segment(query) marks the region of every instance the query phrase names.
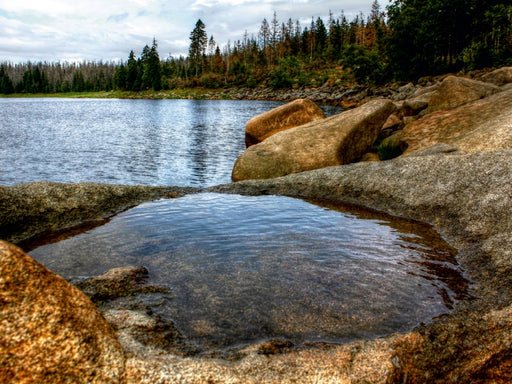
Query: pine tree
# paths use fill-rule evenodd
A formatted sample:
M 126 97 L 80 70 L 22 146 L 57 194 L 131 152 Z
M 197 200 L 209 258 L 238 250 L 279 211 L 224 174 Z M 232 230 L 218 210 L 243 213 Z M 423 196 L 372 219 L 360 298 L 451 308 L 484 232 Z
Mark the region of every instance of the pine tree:
M 190 65 L 196 77 L 202 72 L 204 65 L 205 54 L 208 40 L 206 32 L 206 27 L 204 23 L 199 19 L 196 23 L 195 27 L 191 33 L 190 38 L 189 57 Z
M 129 58 L 127 63 L 126 86 L 127 90 L 135 91 L 139 91 L 139 86 L 137 83 L 139 68 L 138 63 L 135 57 L 133 50 L 129 53 Z
M 152 47 L 150 48 L 146 45 L 143 51 L 143 54 L 141 58 L 141 61 L 143 65 L 142 84 L 144 89 L 152 89 L 158 91 L 162 89 L 161 82 L 161 69 L 160 60 L 158 52 L 158 45 L 155 38 L 153 40 Z

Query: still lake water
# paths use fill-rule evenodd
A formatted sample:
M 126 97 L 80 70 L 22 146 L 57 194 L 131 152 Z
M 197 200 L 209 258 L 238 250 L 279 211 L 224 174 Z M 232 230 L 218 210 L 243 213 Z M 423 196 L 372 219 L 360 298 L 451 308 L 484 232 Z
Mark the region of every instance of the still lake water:
M 151 281 L 170 288 L 175 296 L 172 302 L 153 310 L 160 315 L 172 319 L 190 340 L 206 347 L 222 348 L 272 337 L 286 337 L 296 342 L 315 341 L 344 341 L 365 337 L 369 338 L 406 330 L 449 311 L 457 300 L 465 296 L 467 285 L 455 260 L 453 251 L 440 237 L 424 226 L 405 221 L 317 202 L 313 203 L 291 198 L 271 196 L 248 197 L 207 193 L 199 193 L 176 199 L 147 202 L 114 217 L 106 224 L 60 242 L 44 245 L 31 251 L 32 256 L 62 276 L 72 279 L 98 275 L 111 268 L 132 265 L 146 265 L 150 271 Z M 202 187 L 229 182 L 233 164 L 244 149 L 244 126 L 251 117 L 281 104 L 273 102 L 240 101 L 140 100 L 0 99 L 0 184 L 9 185 L 36 180 L 67 182 L 91 181 L 123 184 L 174 185 Z
M 257 101 L 157 100 L 68 99 L 0 99 L 0 185 L 11 185 L 24 182 L 40 180 L 62 182 L 80 182 L 87 181 L 135 185 L 172 185 L 201 187 L 230 182 L 232 168 L 236 158 L 245 150 L 245 124 L 252 117 L 282 104 L 277 102 Z

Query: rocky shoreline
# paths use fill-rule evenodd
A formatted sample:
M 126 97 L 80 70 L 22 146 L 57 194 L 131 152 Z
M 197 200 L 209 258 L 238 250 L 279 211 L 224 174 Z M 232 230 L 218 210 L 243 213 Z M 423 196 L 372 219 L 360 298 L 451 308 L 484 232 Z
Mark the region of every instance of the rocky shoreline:
M 341 345 L 320 344 L 294 347 L 284 340 L 274 340 L 247 347 L 228 359 L 211 356 L 183 356 L 172 349 L 181 341 L 170 325 L 153 318 L 134 302 L 130 308 L 107 305 L 104 315 L 118 333 L 109 332 L 95 310 L 84 304 L 79 305 L 95 317 L 96 336 L 88 336 L 78 331 L 75 317 L 68 314 L 56 319 L 47 313 L 52 307 L 67 308 L 65 298 L 46 290 L 58 281 L 69 296 L 86 304 L 85 296 L 41 266 L 37 266 L 17 248 L 2 242 L 0 257 L 2 302 L 0 320 L 16 318 L 17 328 L 2 323 L 2 330 L 10 342 L 0 348 L 0 377 L 21 380 L 43 374 L 61 383 L 63 372 L 72 371 L 76 382 L 165 383 L 405 383 L 509 383 L 512 379 L 512 222 L 509 214 L 512 210 L 512 90 L 504 84 L 477 89 L 471 96 L 468 90 L 477 85 L 457 82 L 456 87 L 462 86 L 462 94 L 471 98 L 450 109 L 430 110 L 435 103 L 420 100 L 426 87 L 402 89 L 403 100 L 396 100 L 397 120 L 389 136 L 400 134 L 399 142 L 407 144 L 404 155 L 388 161 L 364 162 L 325 167 L 271 179 L 247 180 L 205 189 L 211 192 L 257 195 L 271 194 L 305 198 L 319 198 L 355 204 L 431 224 L 458 252 L 457 259 L 472 281 L 472 298 L 459 302 L 453 312 L 404 334 L 395 334 L 375 340 L 363 340 Z M 15 242 L 37 232 L 71 226 L 83 221 L 100 219 L 143 201 L 164 197 L 175 197 L 198 191 L 194 189 L 114 186 L 97 184 L 76 184 L 33 183 L 0 188 L 1 238 Z M 167 295 L 161 289 L 142 284 L 147 270 L 120 270 L 85 283 L 81 288 L 97 301 L 113 292 L 119 297 L 131 297 L 115 283 L 123 280 L 137 292 Z M 43 343 L 50 335 L 72 335 L 76 341 L 69 347 L 76 357 L 67 365 L 56 348 L 52 351 Z M 45 323 L 50 319 L 60 326 L 47 329 L 35 339 L 19 332 L 27 321 Z M 35 314 L 28 305 L 20 307 L 18 297 L 41 297 L 56 297 Z M 438 103 L 459 103 L 461 98 L 452 92 Z M 29 286 L 22 295 L 15 287 Z M 153 334 L 150 343 L 141 333 Z M 25 356 L 19 352 L 27 349 L 33 352 Z M 57 368 L 51 370 L 51 363 L 58 360 Z M 429 89 L 430 97 L 438 88 Z

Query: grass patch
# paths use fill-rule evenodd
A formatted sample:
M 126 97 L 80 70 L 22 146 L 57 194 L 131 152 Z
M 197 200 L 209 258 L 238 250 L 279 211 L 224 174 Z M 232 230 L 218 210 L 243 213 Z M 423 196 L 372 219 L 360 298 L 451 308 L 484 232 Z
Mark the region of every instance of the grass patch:
M 199 100 L 213 97 L 217 98 L 221 98 L 225 97 L 222 89 L 215 90 L 203 88 L 179 88 L 181 89 L 165 90 L 156 92 L 151 90 L 138 92 L 117 90 L 109 91 L 87 92 L 44 93 L 31 94 L 21 93 L 5 95 L 0 94 L 0 97 L 7 98 L 92 98 L 103 99 L 107 98 L 124 99 L 195 99 Z

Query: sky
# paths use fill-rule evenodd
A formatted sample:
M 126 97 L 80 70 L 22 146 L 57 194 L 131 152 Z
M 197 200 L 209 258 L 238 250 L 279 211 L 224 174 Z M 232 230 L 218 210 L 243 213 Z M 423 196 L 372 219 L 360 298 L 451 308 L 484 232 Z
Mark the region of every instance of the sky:
M 138 57 L 145 44 L 150 45 L 155 37 L 161 59 L 171 56 L 187 55 L 190 42 L 189 36 L 199 18 L 205 23 L 208 36 L 212 36 L 221 49 L 230 41 L 242 40 L 245 32 L 256 37 L 264 17 L 270 22 L 275 12 L 280 23 L 289 19 L 298 20 L 306 27 L 311 21 L 311 17 L 322 17 L 326 23 L 330 10 L 336 18 L 343 11 L 349 21 L 362 11 L 365 16 L 369 15 L 373 0 L 152 0 L 0 0 L 0 62 L 18 63 L 32 61 L 62 62 L 85 61 L 126 61 L 132 49 Z M 388 4 L 388 0 L 380 0 L 381 10 Z

